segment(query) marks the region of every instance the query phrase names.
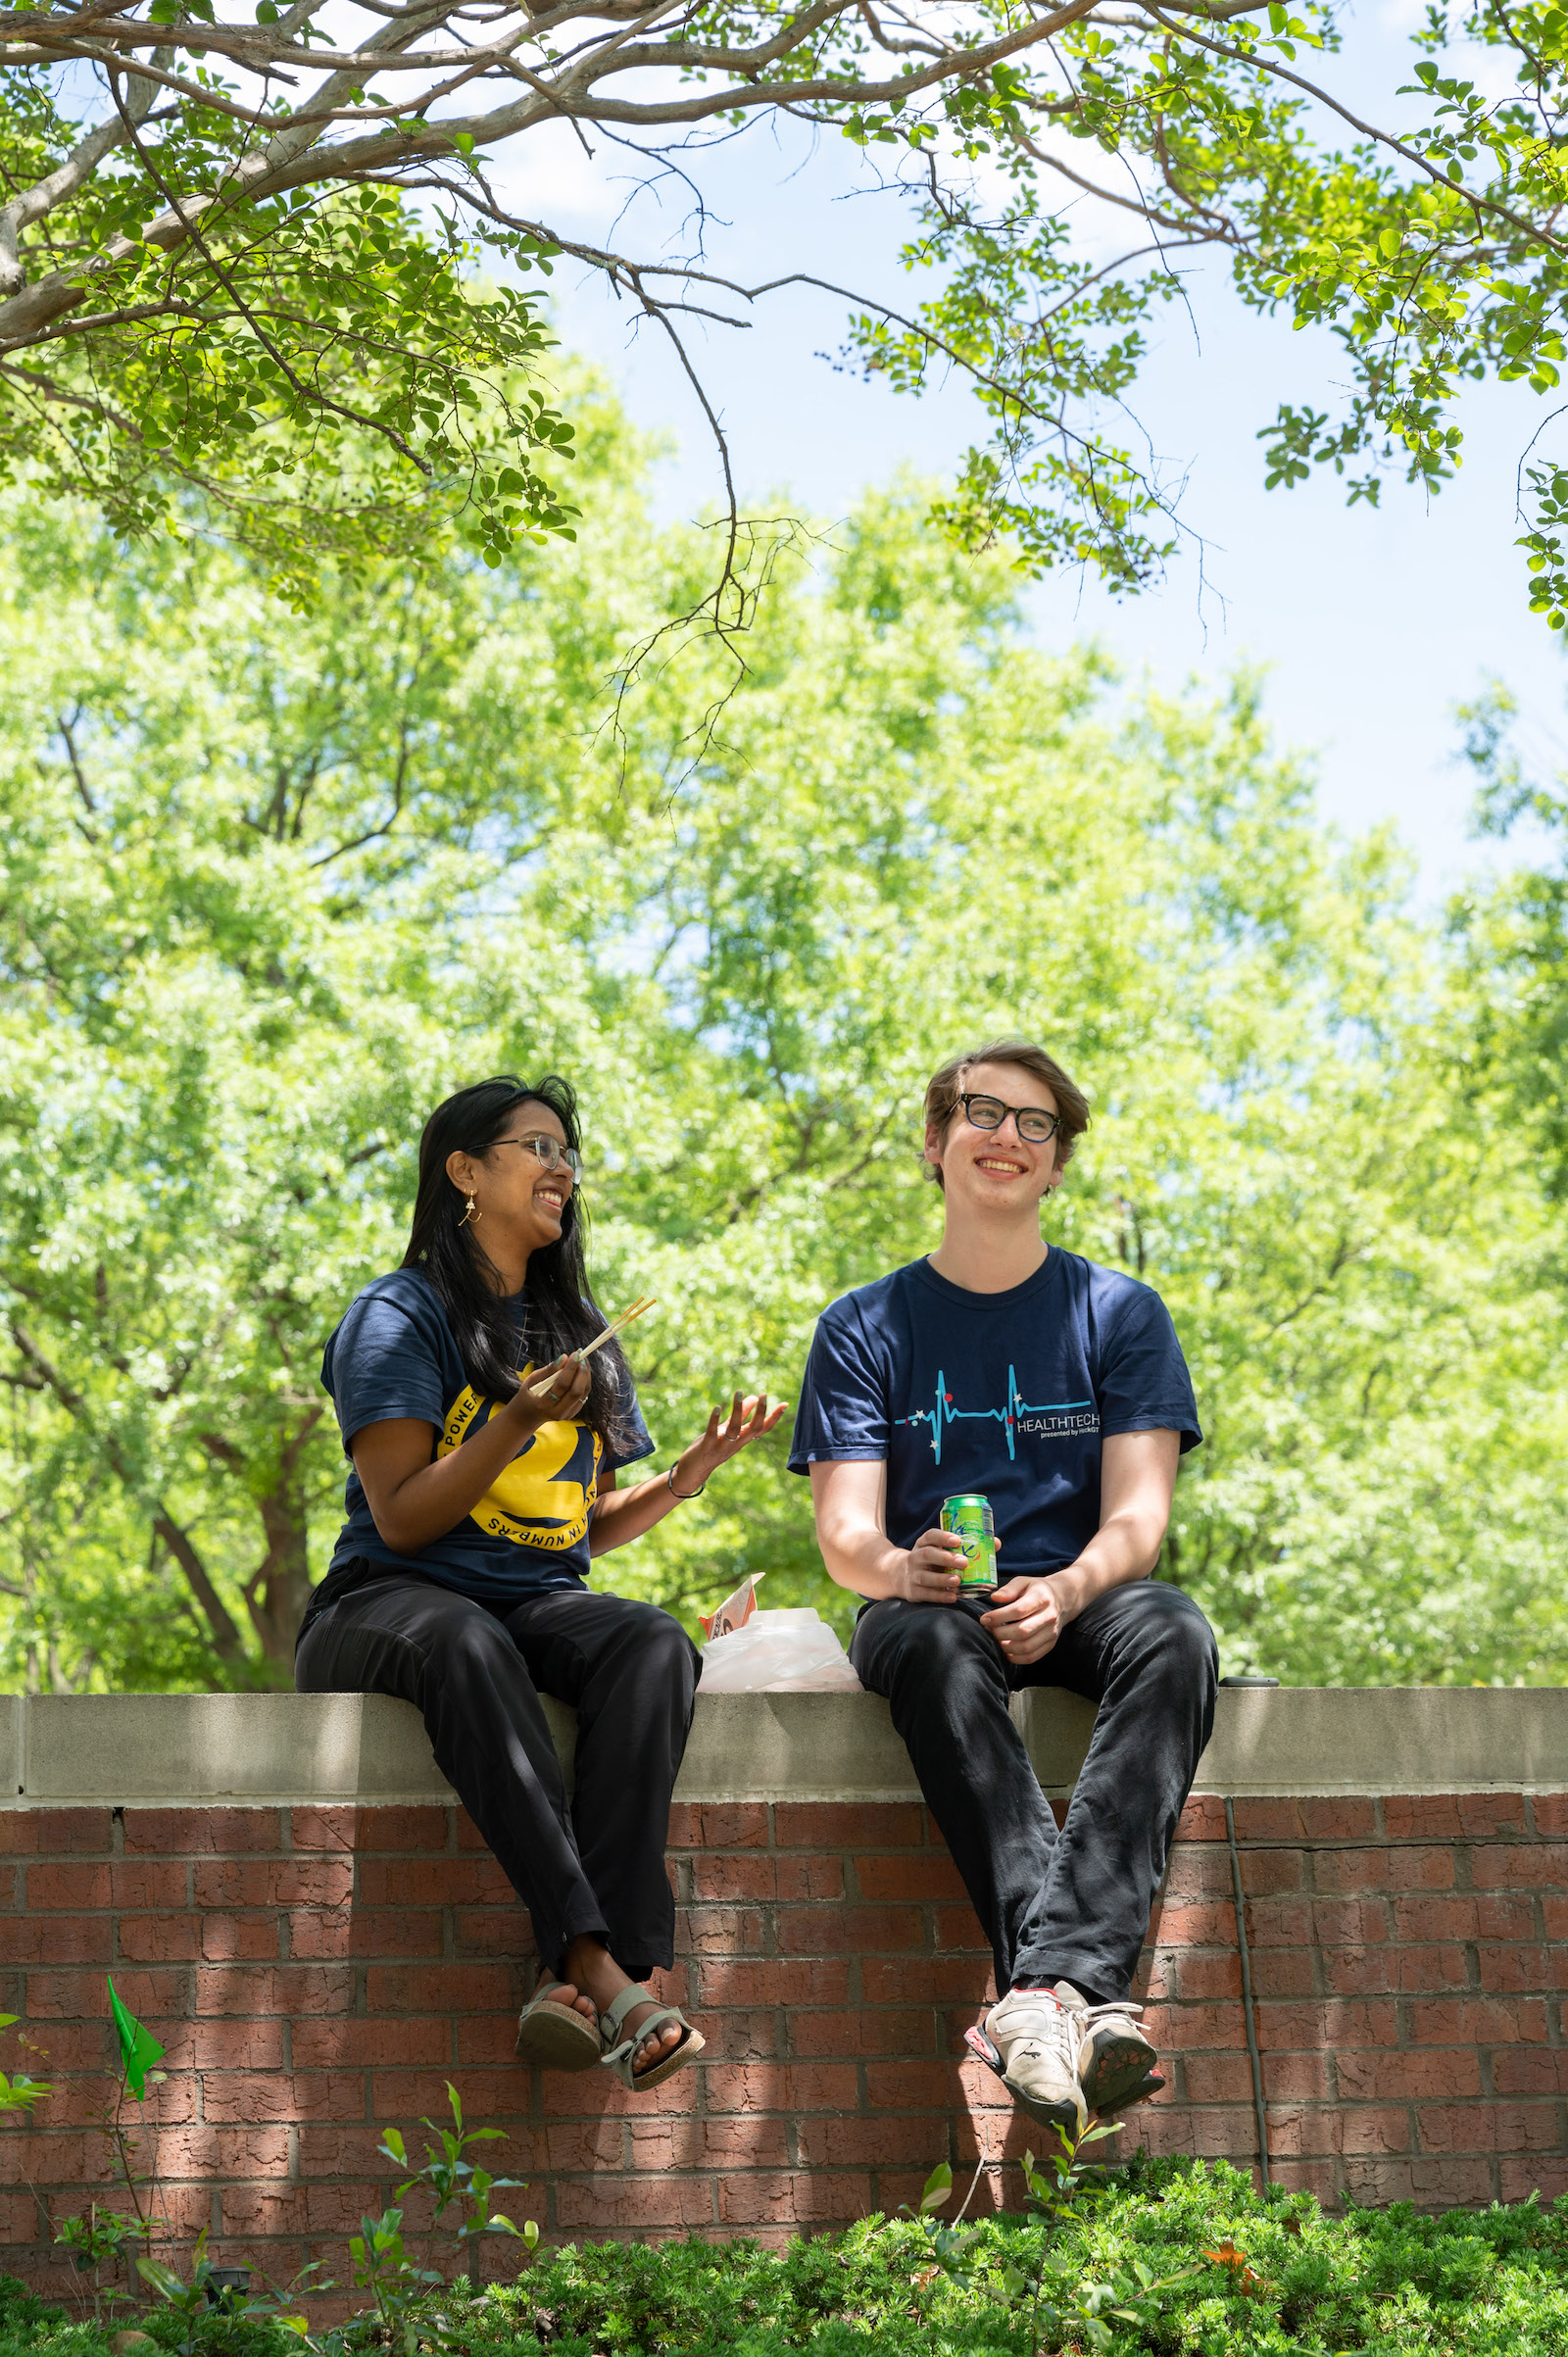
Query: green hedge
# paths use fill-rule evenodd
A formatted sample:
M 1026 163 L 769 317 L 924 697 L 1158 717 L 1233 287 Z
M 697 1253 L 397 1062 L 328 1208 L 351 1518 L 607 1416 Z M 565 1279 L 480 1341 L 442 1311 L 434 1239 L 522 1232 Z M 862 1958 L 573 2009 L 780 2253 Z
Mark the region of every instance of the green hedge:
M 1460 2357 L 1563 2357 L 1568 2350 L 1568 2200 L 1420 2217 L 1404 2206 L 1326 2218 L 1309 2196 L 1259 2195 L 1225 2164 L 1135 2163 L 1068 2223 L 1049 2230 L 1019 2218 L 985 2222 L 968 2253 L 975 2272 L 961 2284 L 929 2268 L 926 2236 L 913 2222 L 869 2220 L 844 2232 L 766 2251 L 752 2242 L 574 2245 L 541 2255 L 514 2283 L 474 2297 L 461 2283 L 424 2308 L 418 2343 L 483 2357 L 774 2357 L 808 2346 L 819 2357 L 1029 2357 L 1029 2297 L 1006 2295 L 1003 2273 L 1034 2275 L 1044 2248 L 1047 2302 L 1088 2283 L 1130 2279 L 1140 2262 L 1155 2278 L 1197 2270 L 1149 2301 L 1141 2324 L 1111 2326 L 1106 2350 L 1229 2357 L 1231 2352 L 1455 2352 Z M 8 2279 L 0 2290 L 0 2357 L 108 2357 L 108 2328 L 73 2322 Z M 270 2323 L 245 2324 L 213 2315 L 197 2328 L 201 2357 L 276 2357 L 301 2343 Z M 316 2339 L 326 2353 L 387 2345 L 365 2321 Z M 185 2327 L 167 2309 L 134 2319 L 169 2353 L 182 2348 Z

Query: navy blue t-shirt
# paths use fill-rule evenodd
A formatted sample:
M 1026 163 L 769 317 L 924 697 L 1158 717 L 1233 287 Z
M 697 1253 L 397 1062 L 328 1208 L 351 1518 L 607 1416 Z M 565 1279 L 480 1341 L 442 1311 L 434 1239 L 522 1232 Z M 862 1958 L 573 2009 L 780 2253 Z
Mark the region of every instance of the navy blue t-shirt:
M 379 1536 L 357 1472 L 351 1469 L 345 1493 L 346 1519 L 328 1572 L 358 1556 L 417 1573 L 480 1602 L 503 1610 L 544 1590 L 582 1587 L 590 1567 L 589 1531 L 601 1471 L 616 1469 L 651 1454 L 654 1446 L 633 1398 L 629 1402 L 634 1443 L 622 1456 L 607 1456 L 591 1427 L 570 1419 L 541 1425 L 462 1523 L 413 1556 L 397 1554 Z M 403 1269 L 374 1280 L 357 1296 L 325 1347 L 320 1379 L 333 1399 L 346 1454 L 356 1433 L 369 1423 L 397 1418 L 418 1418 L 436 1427 L 433 1461 L 459 1447 L 487 1421 L 498 1402 L 476 1397 L 467 1381 L 445 1311 L 433 1289 L 417 1270 Z M 525 1291 L 509 1301 L 522 1356 L 527 1297 Z
M 1002 1579 L 1055 1571 L 1077 1559 L 1100 1526 L 1102 1442 L 1106 1436 L 1152 1429 L 1177 1430 L 1183 1452 L 1200 1441 L 1191 1381 L 1169 1313 L 1152 1288 L 1054 1246 L 1040 1269 L 1021 1286 L 984 1295 L 956 1287 L 922 1258 L 835 1301 L 817 1321 L 796 1416 L 789 1468 L 804 1475 L 813 1460 L 886 1460 L 886 1529 L 892 1543 L 906 1548 L 938 1524 L 942 1500 L 958 1493 L 983 1493 L 993 1505 Z

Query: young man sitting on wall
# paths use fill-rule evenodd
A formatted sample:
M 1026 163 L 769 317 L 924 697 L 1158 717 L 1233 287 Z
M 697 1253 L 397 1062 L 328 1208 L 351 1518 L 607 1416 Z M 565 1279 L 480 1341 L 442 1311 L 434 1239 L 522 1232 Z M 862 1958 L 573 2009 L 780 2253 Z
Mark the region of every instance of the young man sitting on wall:
M 1090 1118 L 1085 1096 L 1042 1049 L 1007 1039 L 945 1063 L 926 1090 L 924 1159 L 943 1195 L 943 1238 L 936 1252 L 834 1301 L 816 1327 L 795 1427 L 790 1467 L 810 1477 L 819 1547 L 832 1579 L 864 1597 L 850 1654 L 864 1686 L 887 1695 L 924 1795 L 993 1946 L 998 1998 L 982 2026 L 1006 2086 L 1035 2117 L 1080 2136 L 1091 2112 L 1110 2112 L 1160 2085 L 1130 1989 L 1174 1829 L 1211 1728 L 1217 1672 L 1214 1639 L 1200 1611 L 1180 1590 L 1151 1580 L 1167 1527 L 1180 1454 L 1200 1441 L 1192 1385 L 1169 1314 L 1152 1288 L 1043 1242 L 1040 1215 Z M 1008 1713 L 1009 1693 L 1025 1685 L 1059 1685 L 1099 1704 L 1094 1736 L 1060 1834 Z M 980 1492 L 994 1507 L 1001 1583 L 990 1596 L 960 1595 L 961 1539 L 938 1527 L 944 1498 Z

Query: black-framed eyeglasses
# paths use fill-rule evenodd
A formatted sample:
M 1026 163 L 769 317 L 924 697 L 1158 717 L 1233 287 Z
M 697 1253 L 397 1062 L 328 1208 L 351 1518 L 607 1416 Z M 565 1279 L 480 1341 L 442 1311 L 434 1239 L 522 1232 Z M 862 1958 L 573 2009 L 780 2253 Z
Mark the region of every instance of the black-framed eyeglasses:
M 1009 1105 L 992 1096 L 981 1094 L 961 1094 L 958 1099 L 966 1117 L 973 1126 L 985 1131 L 994 1131 L 1000 1128 L 1009 1112 L 1013 1115 L 1020 1140 L 1034 1144 L 1049 1144 L 1061 1129 L 1061 1115 L 1034 1106 L 1021 1107 Z
M 564 1166 L 574 1185 L 580 1183 L 583 1172 L 582 1157 L 576 1149 L 563 1145 L 546 1132 L 534 1136 L 500 1139 L 495 1144 L 516 1146 L 530 1152 L 547 1171 Z

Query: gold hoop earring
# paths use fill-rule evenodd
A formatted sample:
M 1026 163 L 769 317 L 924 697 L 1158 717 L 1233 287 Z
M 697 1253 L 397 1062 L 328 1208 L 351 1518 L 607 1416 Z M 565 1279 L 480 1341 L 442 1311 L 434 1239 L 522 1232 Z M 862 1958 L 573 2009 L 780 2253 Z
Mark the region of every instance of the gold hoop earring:
M 459 1224 L 460 1228 L 472 1222 L 476 1225 L 483 1216 L 477 1207 L 476 1196 L 470 1193 L 466 1199 L 466 1209 Z

